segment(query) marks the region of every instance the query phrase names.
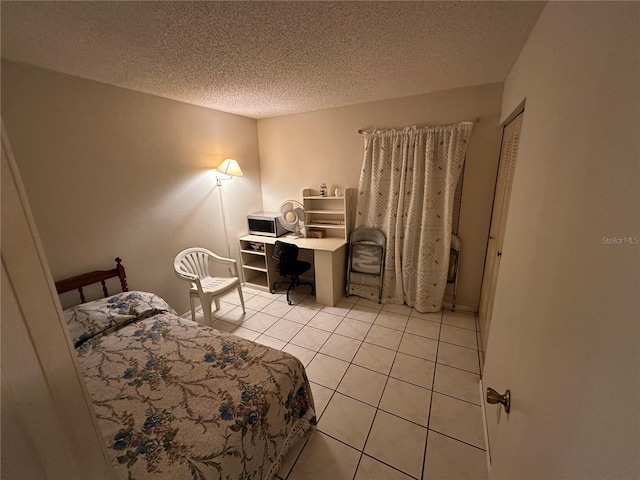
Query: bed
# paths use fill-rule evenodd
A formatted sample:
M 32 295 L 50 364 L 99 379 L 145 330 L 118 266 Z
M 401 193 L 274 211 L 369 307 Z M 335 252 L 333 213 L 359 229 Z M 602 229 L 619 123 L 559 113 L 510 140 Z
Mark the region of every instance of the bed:
M 179 317 L 165 301 L 155 294 L 128 290 L 124 268 L 118 259 L 114 270 L 97 271 L 56 282 L 59 294 L 78 288 L 84 301 L 83 287 L 88 283 L 101 282 L 105 298 L 80 304 L 64 310 L 65 318 L 97 417 L 98 423 L 118 478 L 135 479 L 151 478 L 184 479 L 272 479 L 277 473 L 284 455 L 298 440 L 314 431 L 316 420 L 310 387 L 302 363 L 291 355 Z M 109 296 L 105 279 L 118 276 L 124 292 Z

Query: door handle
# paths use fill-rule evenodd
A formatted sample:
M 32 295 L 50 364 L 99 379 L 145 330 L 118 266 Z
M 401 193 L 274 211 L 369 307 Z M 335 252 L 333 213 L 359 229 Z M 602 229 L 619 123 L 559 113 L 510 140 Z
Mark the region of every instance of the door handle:
M 498 251 L 497 254 L 498 257 L 501 257 L 502 253 L 501 251 Z
M 500 394 L 492 388 L 488 387 L 486 393 L 486 399 L 489 404 L 501 404 L 505 407 L 505 412 L 508 414 L 510 410 L 510 390 L 506 390 L 504 395 Z

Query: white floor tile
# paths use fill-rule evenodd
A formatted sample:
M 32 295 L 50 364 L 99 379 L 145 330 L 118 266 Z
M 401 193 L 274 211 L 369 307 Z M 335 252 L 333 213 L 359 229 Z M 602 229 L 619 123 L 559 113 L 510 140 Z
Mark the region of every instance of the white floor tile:
M 307 367 L 316 354 L 316 352 L 299 346 L 289 343 L 281 350 L 293 355 L 294 356 L 299 359 L 304 366 Z
M 367 343 L 363 343 L 357 353 L 353 361 L 354 364 L 388 375 L 391 368 L 395 355 L 395 351 Z
M 411 478 L 427 480 L 444 479 L 486 479 L 481 409 L 478 389 L 479 369 L 474 315 L 445 311 L 422 314 L 405 305 L 384 305 L 354 296 L 342 299 L 334 308 L 316 304 L 314 296 L 294 291 L 294 306 L 288 306 L 284 295 L 246 290 L 245 300 L 260 308 L 243 314 L 232 295 L 225 298 L 214 322 L 214 327 L 293 354 L 305 365 L 313 396 L 319 431 L 291 448 L 277 477 L 283 479 L 407 480 Z M 426 463 L 422 472 L 427 422 L 429 427 Z
M 310 295 L 306 297 L 305 298 L 305 299 L 301 301 L 298 305 L 303 307 L 308 308 L 315 310 L 320 310 L 325 306 L 321 304 L 317 304 L 315 296 Z
M 253 341 L 257 339 L 257 337 L 261 335 L 259 333 L 252 330 L 247 329 L 243 327 L 239 327 L 232 331 L 231 333 L 236 336 L 249 340 Z
M 444 310 L 443 313 L 442 323 L 449 325 L 455 326 L 472 330 L 476 331 L 476 316 L 470 313 L 454 312 L 448 310 Z
M 268 291 L 260 291 L 257 295 L 257 296 L 268 299 L 272 300 L 273 301 L 278 300 L 283 296 L 280 294 L 272 294 Z
M 438 480 L 442 479 L 455 480 L 484 480 L 488 479 L 485 451 L 465 444 L 432 431 L 429 431 L 428 435 L 426 457 L 424 469 L 424 480 Z
M 413 312 L 413 308 L 405 304 L 386 304 L 383 306 L 383 310 L 386 311 L 403 315 L 408 316 Z
M 344 302 L 339 302 L 334 306 L 324 306 L 322 309 L 323 312 L 332 314 L 344 317 L 348 313 L 352 306 L 352 304 Z
M 236 308 L 236 306 L 232 304 L 227 302 L 221 301 L 220 304 L 220 309 L 215 310 L 215 304 L 212 302 L 211 306 L 212 310 L 212 318 L 222 318 L 222 317 Z M 258 309 L 253 309 L 256 310 Z
M 402 332 L 400 331 L 374 324 L 369 331 L 365 338 L 365 342 L 391 349 L 396 350 L 398 347 L 402 338 Z
M 299 305 L 310 295 L 311 289 L 309 285 L 304 285 L 299 288 L 299 290 L 292 290 L 289 295 L 289 299 L 292 303 L 291 307 L 292 306 Z M 286 290 L 282 297 L 282 301 L 287 302 L 286 297 Z
M 473 373 L 479 373 L 479 364 L 478 351 L 468 348 L 441 342 L 438 348 L 437 362 L 443 364 L 455 367 L 469 371 Z
M 376 309 L 370 308 L 356 304 L 346 315 L 347 317 L 369 323 L 373 323 L 378 315 L 379 311 L 380 310 Z
M 448 343 L 475 349 L 477 350 L 477 340 L 475 331 L 470 330 L 449 325 L 443 324 L 441 328 L 440 341 Z
M 214 329 L 230 333 L 237 328 L 238 328 L 238 325 L 224 321 L 225 320 L 216 320 L 211 324 Z
M 427 429 L 379 410 L 377 414 L 365 447 L 364 452 L 416 478 L 420 478 L 423 466 L 424 450 L 427 433 Z
M 297 323 L 282 319 L 280 319 L 269 328 L 264 333 L 272 337 L 277 338 L 281 340 L 288 341 L 292 339 L 303 327 L 303 325 Z
M 286 345 L 285 341 L 278 339 L 262 334 L 255 340 L 258 343 L 280 350 Z
M 293 308 L 282 317 L 285 319 L 299 323 L 303 324 L 307 324 L 319 311 L 312 309 L 297 305 Z
M 258 312 L 242 324 L 243 327 L 262 333 L 263 333 L 278 321 L 278 318 L 274 316 L 266 314 L 262 312 Z
M 363 455 L 360 461 L 354 480 L 411 480 L 411 478 L 403 473 L 366 455 Z
M 351 480 L 355 473 L 360 456 L 360 452 L 320 432 L 315 432 L 310 438 L 292 470 L 287 480 Z
M 351 446 L 360 450 L 363 448 L 376 412 L 375 408 L 339 393 L 335 393 L 325 410 L 318 424 L 318 430 L 331 436 Z
M 382 326 L 390 328 L 397 330 L 404 331 L 408 321 L 408 316 L 395 313 L 391 312 L 382 311 L 378 316 L 375 321 L 376 325 Z
M 245 321 L 255 315 L 257 311 L 249 309 L 243 312 L 241 307 L 237 307 L 222 315 L 221 319 L 239 326 Z
M 243 286 L 242 289 L 244 297 L 245 295 L 245 300 L 249 297 L 257 295 L 264 292 L 261 290 L 256 289 L 249 287 Z
M 426 337 L 437 340 L 439 339 L 440 329 L 440 323 L 435 322 L 415 317 L 410 317 L 407 324 L 405 329 L 405 333 L 408 333 L 421 336 Z
M 310 363 L 306 369 L 309 380 L 331 389 L 335 389 L 341 380 L 349 365 L 349 363 L 323 354 L 318 353 Z
M 398 353 L 391 371 L 390 376 L 422 387 L 430 389 L 432 386 L 435 364 L 427 360 L 407 355 L 402 353 Z
M 444 365 L 438 364 L 436 366 L 433 390 L 463 400 L 473 403 L 480 406 L 479 382 L 480 375 Z
M 349 367 L 345 375 L 339 385 L 337 391 L 373 406 L 377 407 L 383 392 L 387 380 L 387 376 L 352 364 Z
M 230 292 L 222 297 L 220 297 L 221 299 L 222 300 L 226 302 L 237 306 L 241 305 L 240 297 L 239 296 L 237 290 L 233 290 L 235 291 Z
M 349 318 L 344 318 L 335 330 L 334 333 L 342 335 L 359 340 L 363 340 L 366 336 L 371 326 L 369 323 Z
M 245 307 L 254 310 L 261 310 L 268 305 L 274 301 L 272 298 L 266 298 L 258 295 L 245 302 Z
M 484 435 L 482 423 L 482 418 L 481 407 L 464 401 L 453 398 L 434 392 L 432 398 L 431 411 L 429 425 L 429 429 L 443 434 L 480 448 L 484 448 Z
M 405 333 L 399 346 L 398 351 L 406 354 L 415 356 L 435 362 L 438 344 L 438 341 L 425 337 Z
M 442 319 L 442 311 L 436 312 L 422 313 L 418 312 L 414 309 L 411 314 L 410 316 L 413 317 L 431 321 L 439 323 L 441 323 Z
M 410 384 L 394 378 L 389 378 L 385 388 L 379 408 L 425 427 L 427 426 L 431 396 L 431 391 L 422 387 Z
M 344 303 L 355 304 L 359 299 L 359 297 L 352 295 L 348 297 L 347 296 L 343 296 L 340 301 Z
M 359 298 L 357 301 L 357 305 L 360 307 L 372 308 L 371 309 L 380 311 L 383 307 L 383 305 L 378 303 L 379 302 L 368 299 L 364 298 Z
M 321 353 L 341 359 L 348 362 L 351 362 L 362 342 L 354 339 L 336 334 L 332 334 L 326 341 L 320 350 Z
M 268 305 L 262 309 L 262 312 L 281 318 L 294 308 L 286 303 L 278 302 L 273 302 Z
M 316 383 L 310 382 L 311 389 L 315 407 L 316 417 L 318 419 L 321 417 L 330 399 L 334 392 L 334 390 L 325 387 Z
M 303 326 L 300 330 L 290 341 L 290 343 L 315 351 L 319 350 L 332 333 L 308 326 Z
M 315 313 L 317 314 L 306 324 L 309 326 L 332 332 L 336 329 L 339 324 L 340 324 L 344 317 L 320 311 Z

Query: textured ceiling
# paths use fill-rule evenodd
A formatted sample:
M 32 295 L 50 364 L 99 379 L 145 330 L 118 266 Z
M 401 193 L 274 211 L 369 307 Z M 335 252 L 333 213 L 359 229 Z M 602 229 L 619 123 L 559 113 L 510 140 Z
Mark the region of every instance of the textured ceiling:
M 1 1 L 1 57 L 164 97 L 255 118 L 287 114 L 461 87 L 504 81 L 544 6 L 541 2 L 194 2 L 170 2 L 17 2 Z

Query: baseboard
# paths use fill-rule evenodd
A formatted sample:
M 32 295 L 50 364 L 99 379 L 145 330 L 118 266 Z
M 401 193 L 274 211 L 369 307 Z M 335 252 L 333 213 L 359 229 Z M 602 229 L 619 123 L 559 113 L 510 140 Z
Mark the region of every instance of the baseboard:
M 455 307 L 455 311 L 461 311 L 471 313 L 473 314 L 477 314 L 477 309 L 473 307 L 462 305 L 457 304 Z M 443 302 L 442 304 L 443 308 L 448 309 L 450 310 L 452 304 L 449 302 Z
M 485 390 L 482 377 L 479 382 L 480 395 L 481 403 L 482 416 L 483 420 L 483 430 L 485 441 L 485 451 L 487 468 L 487 472 L 490 472 L 491 468 L 491 464 L 490 447 L 488 434 L 487 419 L 486 407 L 485 394 Z

